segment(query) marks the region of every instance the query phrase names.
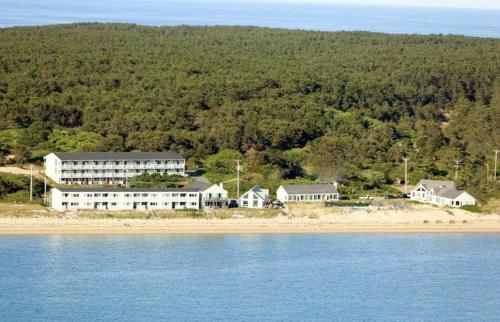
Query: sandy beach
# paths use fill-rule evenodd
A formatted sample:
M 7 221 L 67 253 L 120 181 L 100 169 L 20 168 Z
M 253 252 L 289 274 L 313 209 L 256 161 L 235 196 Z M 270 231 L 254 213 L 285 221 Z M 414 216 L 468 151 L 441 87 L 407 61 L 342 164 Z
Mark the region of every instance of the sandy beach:
M 152 234 L 175 233 L 183 234 L 200 233 L 214 234 L 219 233 L 386 233 L 404 233 L 437 232 L 448 233 L 453 232 L 462 233 L 471 232 L 500 233 L 500 214 L 476 214 L 457 209 L 445 209 L 427 206 L 415 206 L 410 209 L 398 210 L 388 209 L 351 211 L 334 209 L 311 207 L 299 207 L 291 209 L 291 216 L 280 215 L 269 218 L 251 218 L 239 215 L 238 218 L 186 218 L 152 219 L 86 218 L 81 215 L 70 214 L 46 216 L 41 215 L 12 217 L 4 215 L 0 217 L 0 234 Z

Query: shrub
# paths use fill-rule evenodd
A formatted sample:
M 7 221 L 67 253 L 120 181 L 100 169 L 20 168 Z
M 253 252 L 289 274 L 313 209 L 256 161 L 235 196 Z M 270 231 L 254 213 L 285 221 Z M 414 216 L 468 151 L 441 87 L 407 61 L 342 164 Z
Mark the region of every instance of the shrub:
M 30 197 L 29 196 L 29 192 L 25 190 L 19 190 L 19 191 L 5 195 L 2 199 L 3 202 L 21 202 L 26 203 L 24 202 L 29 202 Z
M 475 205 L 465 205 L 459 208 L 473 213 L 481 213 L 483 212 L 481 208 L 479 206 Z

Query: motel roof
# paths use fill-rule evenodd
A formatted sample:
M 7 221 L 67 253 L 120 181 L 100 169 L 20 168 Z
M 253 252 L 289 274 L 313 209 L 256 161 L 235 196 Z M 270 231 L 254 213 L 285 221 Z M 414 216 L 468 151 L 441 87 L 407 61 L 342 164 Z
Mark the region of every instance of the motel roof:
M 77 187 L 57 187 L 56 189 L 66 193 L 86 193 L 84 192 L 93 193 L 100 193 L 131 192 L 198 192 L 202 190 L 198 188 L 191 188 L 187 187 L 181 188 L 133 188 L 111 187 L 81 187 L 83 188 Z
M 54 152 L 55 156 L 64 161 L 105 161 L 112 160 L 110 161 L 119 160 L 182 160 L 186 159 L 178 153 L 174 151 L 166 151 L 162 152 Z

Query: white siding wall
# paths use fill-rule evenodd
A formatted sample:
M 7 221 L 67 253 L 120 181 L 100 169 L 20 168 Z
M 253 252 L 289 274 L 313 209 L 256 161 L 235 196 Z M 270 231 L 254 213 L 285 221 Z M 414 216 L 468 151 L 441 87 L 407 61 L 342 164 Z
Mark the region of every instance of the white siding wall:
M 433 193 L 433 190 L 429 191 L 417 191 L 421 188 L 424 190 L 423 187 L 418 186 L 411 192 L 410 197 L 411 200 L 441 206 L 460 207 L 464 205 L 476 205 L 476 199 L 466 192 L 464 192 L 454 199 L 447 198 L 438 196 Z
M 143 173 L 177 174 L 185 176 L 185 160 L 120 160 L 98 161 L 89 160 L 81 161 L 60 161 L 55 154 L 52 153 L 45 157 L 45 173 L 57 183 L 66 184 L 121 184 L 125 183 L 126 179 Z
M 59 211 L 63 211 L 64 209 L 62 205 L 62 192 L 58 189 L 52 189 L 51 192 L 51 207 Z
M 139 192 L 121 191 L 117 192 L 107 191 L 83 192 L 67 192 L 56 189 L 52 189 L 52 207 L 58 211 L 81 209 L 116 210 L 128 210 L 167 209 L 200 209 L 200 192 Z
M 264 206 L 265 200 L 263 199 L 256 193 L 252 190 L 250 190 L 242 196 L 239 200 L 239 205 L 240 207 L 249 208 L 263 208 Z
M 228 193 L 227 191 L 218 185 L 215 184 L 203 191 L 203 198 L 204 200 L 215 199 L 227 199 Z
M 288 195 L 284 188 L 281 186 L 280 186 L 277 191 L 277 198 L 280 202 L 284 203 L 288 201 Z
M 60 160 L 55 154 L 51 153 L 44 158 L 45 166 L 45 175 L 52 180 L 57 183 L 60 183 L 61 169 L 61 162 Z

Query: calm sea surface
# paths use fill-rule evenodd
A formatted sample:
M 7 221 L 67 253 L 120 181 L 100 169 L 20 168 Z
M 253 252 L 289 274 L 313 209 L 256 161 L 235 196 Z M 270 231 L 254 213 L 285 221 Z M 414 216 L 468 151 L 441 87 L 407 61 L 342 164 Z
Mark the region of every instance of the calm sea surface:
M 400 321 L 500 321 L 500 234 L 344 234 L 258 235 L 166 235 L 120 236 L 0 236 L 0 321 L 283 321 L 352 321 L 359 320 Z
M 291 3 L 263 1 L 197 0 L 89 0 L 84 1 L 68 0 L 0 0 L 0 27 L 23 25 L 40 25 L 77 22 L 124 22 L 151 25 L 245 25 L 333 31 L 344 30 L 361 30 L 392 33 L 414 33 L 423 34 L 436 33 L 470 35 L 488 37 L 500 37 L 500 10 L 444 9 L 402 7 Z

